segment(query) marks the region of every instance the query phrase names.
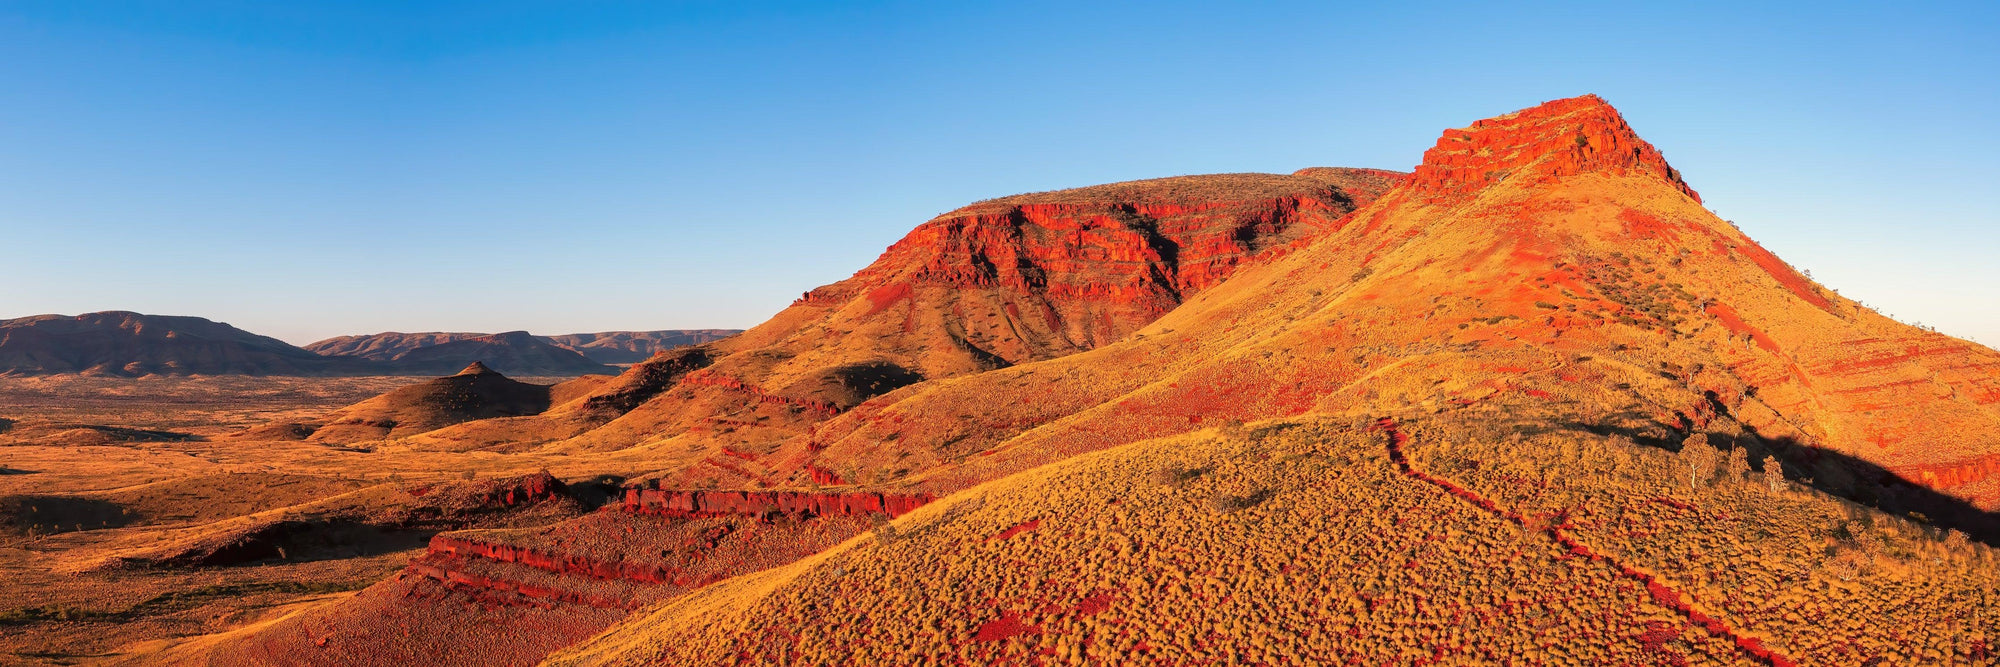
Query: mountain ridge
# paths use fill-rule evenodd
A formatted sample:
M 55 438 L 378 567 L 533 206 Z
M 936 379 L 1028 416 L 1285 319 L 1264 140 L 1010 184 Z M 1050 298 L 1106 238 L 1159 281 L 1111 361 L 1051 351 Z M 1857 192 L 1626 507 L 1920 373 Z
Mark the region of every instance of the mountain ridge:
M 515 375 L 616 374 L 614 363 L 631 363 L 677 347 L 722 339 L 735 330 L 623 331 L 536 337 L 523 332 L 484 334 L 438 332 L 337 337 L 301 347 L 199 317 L 142 314 L 128 311 L 105 311 L 75 315 L 36 315 L 0 321 L 0 375 L 76 374 L 136 377 L 148 375 L 280 375 L 299 376 L 446 375 L 472 361 L 484 361 Z
M 617 331 L 533 336 L 540 341 L 577 352 L 600 364 L 626 364 L 640 362 L 656 353 L 684 346 L 709 342 L 742 332 L 734 329 L 683 329 L 647 331 Z M 460 332 L 420 332 L 408 333 L 391 331 L 372 334 L 338 336 L 305 344 L 302 348 L 327 356 L 354 356 L 380 361 L 391 361 L 418 348 L 495 335 L 486 333 Z

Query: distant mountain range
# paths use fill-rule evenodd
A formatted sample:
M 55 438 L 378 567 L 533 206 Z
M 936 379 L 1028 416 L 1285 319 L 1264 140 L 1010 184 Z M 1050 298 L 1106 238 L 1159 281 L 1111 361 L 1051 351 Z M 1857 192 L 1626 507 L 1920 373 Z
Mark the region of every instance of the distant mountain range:
M 702 329 L 697 330 L 628 331 L 569 334 L 554 336 L 532 336 L 523 331 L 494 334 L 458 332 L 431 332 L 411 333 L 387 332 L 370 335 L 342 336 L 307 344 L 304 349 L 326 356 L 351 356 L 380 361 L 394 360 L 419 349 L 503 336 L 517 338 L 525 336 L 555 347 L 574 351 L 594 362 L 602 364 L 627 364 L 640 362 L 661 351 L 718 340 L 740 331 L 727 329 Z
M 617 372 L 610 364 L 634 363 L 663 350 L 716 340 L 735 332 L 728 330 L 617 332 L 538 336 L 519 331 L 496 334 L 466 333 L 390 333 L 332 338 L 303 348 L 202 318 L 112 311 L 71 316 L 40 315 L 0 321 L 0 375 L 82 374 L 112 376 L 177 375 L 446 375 L 475 362 L 512 375 L 573 375 Z

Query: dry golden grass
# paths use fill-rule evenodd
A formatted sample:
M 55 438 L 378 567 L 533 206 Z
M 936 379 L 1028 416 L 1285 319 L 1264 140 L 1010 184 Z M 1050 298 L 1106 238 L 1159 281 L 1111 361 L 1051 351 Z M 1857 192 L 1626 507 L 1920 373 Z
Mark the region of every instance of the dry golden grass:
M 717 585 L 636 616 L 603 636 L 556 655 L 550 664 L 862 664 L 1143 662 L 1174 665 L 1208 661 L 1279 664 L 1437 660 L 1444 664 L 1764 664 L 1736 642 L 1751 637 L 1799 664 L 1856 664 L 1878 656 L 1894 664 L 1974 664 L 1997 623 L 1981 615 L 1995 593 L 1990 549 L 1883 520 L 1861 540 L 1879 541 L 1880 564 L 1851 571 L 1823 551 L 1824 537 L 1852 521 L 1836 502 L 1814 495 L 1736 479 L 1676 494 L 1685 480 L 1672 453 L 1590 434 L 1452 443 L 1466 433 L 1404 423 L 1416 468 L 1494 501 L 1494 511 L 1399 470 L 1387 453 L 1387 435 L 1366 422 L 1255 423 L 1231 435 L 1210 431 L 1144 442 L 1072 459 L 969 489 L 895 521 L 893 541 L 867 535 L 793 565 Z M 1649 574 L 1726 629 L 1712 631 L 1627 569 Z M 1890 613 L 1909 614 L 1910 623 L 1868 622 Z M 1558 532 L 1603 556 L 1581 556 Z

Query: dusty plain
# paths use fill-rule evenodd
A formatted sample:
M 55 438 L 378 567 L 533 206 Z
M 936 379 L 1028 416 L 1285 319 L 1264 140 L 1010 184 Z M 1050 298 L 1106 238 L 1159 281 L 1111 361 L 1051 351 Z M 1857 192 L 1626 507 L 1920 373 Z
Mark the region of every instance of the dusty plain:
M 120 567 L 106 561 L 186 538 L 191 531 L 342 497 L 354 498 L 361 514 L 392 504 L 353 493 L 379 487 L 401 488 L 431 480 L 461 484 L 537 471 L 533 461 L 429 452 L 417 457 L 307 442 L 231 440 L 228 435 L 263 423 L 307 420 L 418 380 L 410 377 L 333 378 L 206 376 L 124 378 L 65 375 L 0 378 L 0 570 L 0 664 L 81 664 L 115 657 L 129 648 L 167 639 L 216 633 L 281 617 L 301 604 L 347 595 L 399 571 L 438 529 L 478 523 L 366 527 L 223 567 Z M 550 385 L 565 378 L 522 378 Z

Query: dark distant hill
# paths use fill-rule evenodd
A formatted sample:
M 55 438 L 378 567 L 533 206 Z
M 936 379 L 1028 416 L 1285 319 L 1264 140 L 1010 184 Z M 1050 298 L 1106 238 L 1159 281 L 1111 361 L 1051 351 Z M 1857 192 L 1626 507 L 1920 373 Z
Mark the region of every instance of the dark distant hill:
M 381 373 L 377 365 L 360 359 L 326 357 L 270 337 L 253 334 L 228 325 L 197 317 L 147 315 L 119 310 L 79 315 L 39 315 L 0 321 L 0 375 L 29 375 L 75 373 L 118 376 L 216 374 L 273 375 L 344 375 Z
M 636 363 L 647 359 L 660 352 L 719 340 L 741 332 L 733 329 L 700 329 L 694 330 L 625 331 L 571 334 L 540 337 L 559 346 L 574 350 L 600 363 L 616 364 Z
M 701 329 L 696 330 L 622 331 L 533 337 L 543 342 L 578 352 L 592 361 L 603 364 L 627 364 L 642 361 L 662 351 L 718 340 L 740 332 L 732 329 Z M 462 332 L 425 332 L 415 333 L 386 332 L 377 334 L 334 337 L 306 345 L 305 349 L 327 356 L 352 356 L 381 361 L 391 361 L 420 348 L 485 337 L 490 334 Z
M 339 336 L 307 344 L 302 348 L 324 356 L 351 356 L 377 361 L 389 361 L 413 349 L 485 336 L 490 334 L 462 332 L 429 332 L 415 333 L 386 332 L 372 335 Z
M 570 375 L 592 373 L 614 373 L 616 369 L 594 361 L 573 350 L 551 344 L 523 330 L 463 339 L 414 348 L 398 355 L 386 364 L 397 367 L 400 372 L 431 374 L 444 374 L 473 363 L 482 363 L 498 372 L 516 375 Z
M 554 376 L 617 372 L 605 363 L 629 363 L 647 358 L 654 352 L 717 339 L 733 333 L 727 330 L 617 332 L 544 337 L 516 331 L 498 334 L 460 333 L 389 333 L 328 339 L 303 348 L 203 318 L 109 311 L 79 315 L 39 315 L 0 321 L 0 375 L 86 374 L 120 376 L 169 375 L 446 375 L 477 361 L 499 372 L 520 376 Z

